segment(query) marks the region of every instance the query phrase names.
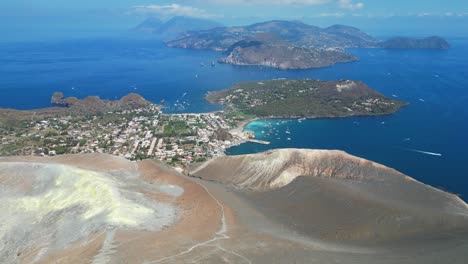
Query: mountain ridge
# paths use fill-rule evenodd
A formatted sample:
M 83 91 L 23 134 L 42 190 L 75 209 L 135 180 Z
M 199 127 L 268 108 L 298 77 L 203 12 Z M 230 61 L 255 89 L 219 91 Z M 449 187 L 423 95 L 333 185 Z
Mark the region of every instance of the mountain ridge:
M 180 34 L 184 32 L 198 30 L 204 30 L 223 26 L 222 24 L 211 20 L 191 17 L 183 16 L 176 16 L 164 22 L 159 19 L 154 17 L 150 17 L 138 25 L 132 30 L 136 32 L 149 33 L 160 36 L 166 38 L 170 38 L 175 37 Z
M 334 47 L 350 48 L 355 47 L 377 47 L 378 40 L 356 28 L 341 25 L 337 25 L 326 28 L 322 28 L 306 24 L 300 21 L 273 20 L 245 26 L 225 27 L 193 32 L 187 32 L 172 40 L 167 41 L 166 44 L 170 47 L 201 49 L 210 49 L 220 51 L 224 51 L 237 42 L 246 39 L 251 38 L 260 33 L 273 33 L 295 46 L 302 47 L 327 48 Z M 355 39 L 350 39 L 346 36 L 345 31 L 349 35 L 352 31 Z

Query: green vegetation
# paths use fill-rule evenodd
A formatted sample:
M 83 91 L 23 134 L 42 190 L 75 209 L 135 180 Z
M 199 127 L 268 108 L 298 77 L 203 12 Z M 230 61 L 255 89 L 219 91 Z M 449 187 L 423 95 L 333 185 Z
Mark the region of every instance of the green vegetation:
M 69 153 L 69 152 L 68 148 L 67 148 L 63 146 L 58 146 L 60 147 L 56 147 L 55 150 L 57 155 L 66 154 L 64 153 Z
M 353 81 L 323 81 L 308 79 L 304 80 L 276 80 L 261 82 L 240 83 L 227 90 L 211 93 L 207 97 L 208 101 L 228 105 L 228 117 L 236 118 L 271 117 L 341 117 L 361 115 L 380 115 L 393 113 L 406 104 L 406 103 L 390 99 L 361 83 Z
M 174 121 L 169 121 L 164 127 L 163 135 L 167 137 L 170 136 L 188 136 L 193 134 L 193 132 L 186 122 L 181 120 L 176 120 Z
M 236 127 L 239 123 L 247 120 L 251 120 L 256 118 L 256 115 L 249 113 L 246 111 L 242 111 L 234 109 L 230 109 L 225 114 L 227 122 L 228 122 L 229 126 L 234 127 Z
M 55 131 L 47 131 L 49 132 L 45 133 L 44 137 L 48 138 L 49 137 L 53 137 L 58 136 L 58 133 Z

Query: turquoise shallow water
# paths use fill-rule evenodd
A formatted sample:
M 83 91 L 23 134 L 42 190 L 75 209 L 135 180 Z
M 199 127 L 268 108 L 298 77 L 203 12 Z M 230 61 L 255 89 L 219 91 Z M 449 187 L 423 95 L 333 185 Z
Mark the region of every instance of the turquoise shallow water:
M 51 93 L 60 89 L 68 96 L 98 95 L 110 99 L 122 96 L 130 92 L 137 92 L 156 103 L 165 98 L 168 112 L 202 112 L 222 109 L 217 105 L 212 105 L 203 100 L 207 91 L 223 89 L 242 81 L 253 81 L 277 78 L 315 78 L 327 80 L 342 79 L 361 80 L 373 88 L 389 96 L 393 95 L 411 104 L 399 112 L 391 116 L 308 120 L 300 123 L 296 120 L 277 120 L 251 123 L 247 128 L 253 130 L 260 139 L 271 141 L 272 145 L 245 144 L 232 148 L 228 152 L 233 155 L 263 151 L 268 149 L 293 147 L 301 148 L 338 149 L 390 166 L 426 183 L 463 195 L 466 201 L 468 194 L 468 63 L 468 39 L 450 39 L 453 47 L 448 51 L 425 50 L 402 50 L 358 49 L 349 51 L 360 57 L 360 61 L 319 69 L 291 71 L 285 71 L 256 67 L 237 67 L 219 64 L 210 68 L 210 62 L 220 57 L 217 52 L 169 49 L 156 40 L 109 39 L 96 39 L 75 41 L 23 43 L 0 43 L 0 107 L 30 109 L 49 106 Z M 285 134 L 288 128 L 291 134 Z M 201 67 L 202 62 L 207 66 Z
M 318 70 L 316 76 L 325 79 L 331 79 L 341 77 L 361 80 L 389 96 L 394 96 L 411 104 L 397 113 L 389 116 L 306 120 L 302 122 L 295 120 L 261 120 L 253 122 L 246 126 L 247 130 L 254 131 L 258 138 L 273 143 L 269 146 L 249 143 L 231 148 L 228 152 L 232 155 L 254 153 L 276 148 L 296 148 L 337 149 L 387 165 L 426 183 L 461 195 L 465 200 L 468 196 L 468 110 L 468 55 L 464 51 L 468 46 L 466 42 L 461 41 L 456 43 L 454 48 L 448 51 L 411 51 L 359 50 L 355 52 L 361 57 L 361 61 L 352 65 L 339 65 L 335 67 Z

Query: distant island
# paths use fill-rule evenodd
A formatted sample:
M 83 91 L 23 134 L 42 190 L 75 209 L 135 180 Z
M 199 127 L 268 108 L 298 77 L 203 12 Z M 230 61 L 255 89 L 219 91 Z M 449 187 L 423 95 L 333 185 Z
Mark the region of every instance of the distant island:
M 425 38 L 423 39 L 419 39 L 403 37 L 395 37 L 381 43 L 381 47 L 389 49 L 446 49 L 451 48 L 449 44 L 446 40 L 442 38 L 437 36 Z
M 252 65 L 272 67 L 285 70 L 292 69 L 304 69 L 324 67 L 343 62 L 351 62 L 357 60 L 356 56 L 346 53 L 344 49 L 353 48 L 420 48 L 445 49 L 449 47 L 447 41 L 440 37 L 432 37 L 420 40 L 402 37 L 393 38 L 386 41 L 379 40 L 362 31 L 357 28 L 343 25 L 334 25 L 326 28 L 322 28 L 306 24 L 300 21 L 289 21 L 275 20 L 246 26 L 224 27 L 215 27 L 210 29 L 189 31 L 180 34 L 171 40 L 165 42 L 168 47 L 190 49 L 205 49 L 223 52 L 226 56 L 218 60 L 223 63 L 248 66 Z
M 211 29 L 212 28 L 220 27 L 224 26 L 220 23 L 206 19 L 197 18 L 182 16 L 176 16 L 163 23 L 160 19 L 154 17 L 150 17 L 138 25 L 132 30 L 135 32 L 148 33 L 164 38 L 172 38 L 177 36 L 182 33 L 190 31 Z
M 226 27 L 207 30 L 188 32 L 180 35 L 173 40 L 166 42 L 169 47 L 200 49 L 209 49 L 224 52 L 225 57 L 220 59 L 219 62 L 237 65 L 252 66 L 251 65 L 272 67 L 284 70 L 293 69 L 304 69 L 324 67 L 339 63 L 357 61 L 357 57 L 344 51 L 345 48 L 367 48 L 378 47 L 378 40 L 356 28 L 342 25 L 336 25 L 326 28 L 321 28 L 305 24 L 299 21 L 282 21 L 276 20 L 243 27 Z
M 294 46 L 288 42 L 281 39 L 272 34 L 265 33 L 254 37 L 254 38 L 237 42 L 230 47 L 225 53 L 226 57 L 219 60 L 220 63 L 225 63 L 237 65 L 242 65 L 246 66 L 251 65 L 264 66 L 281 69 L 303 69 L 316 68 L 328 66 L 338 63 L 354 61 L 358 59 L 356 56 L 346 53 L 339 49 L 321 49 L 301 47 Z
M 215 103 L 219 103 L 227 106 L 229 111 L 243 115 L 251 115 L 257 117 L 292 118 L 290 117 L 323 118 L 341 117 L 392 114 L 408 103 L 390 99 L 360 82 L 350 80 L 330 81 L 323 81 L 310 79 L 296 80 L 283 79 L 258 82 L 249 82 L 237 84 L 226 90 L 209 93 L 206 100 Z
M 311 47 L 319 49 L 326 48 L 334 48 L 338 47 L 345 48 L 364 48 L 377 47 L 379 41 L 371 36 L 355 28 L 342 25 L 336 25 L 326 28 L 321 28 L 309 25 L 299 21 L 286 21 L 276 20 L 240 27 L 225 27 L 189 32 L 180 35 L 174 39 L 166 42 L 168 47 L 199 49 L 209 49 L 219 51 L 226 51 L 234 44 L 240 41 L 252 38 L 261 33 L 271 33 L 297 47 Z

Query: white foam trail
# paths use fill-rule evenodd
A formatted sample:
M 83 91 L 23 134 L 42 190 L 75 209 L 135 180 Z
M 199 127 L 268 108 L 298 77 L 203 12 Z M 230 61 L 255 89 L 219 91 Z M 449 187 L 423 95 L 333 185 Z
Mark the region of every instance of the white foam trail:
M 419 153 L 428 155 L 437 156 L 441 157 L 443 155 L 440 153 L 438 153 L 425 151 L 413 149 L 407 149 L 407 150 Z

